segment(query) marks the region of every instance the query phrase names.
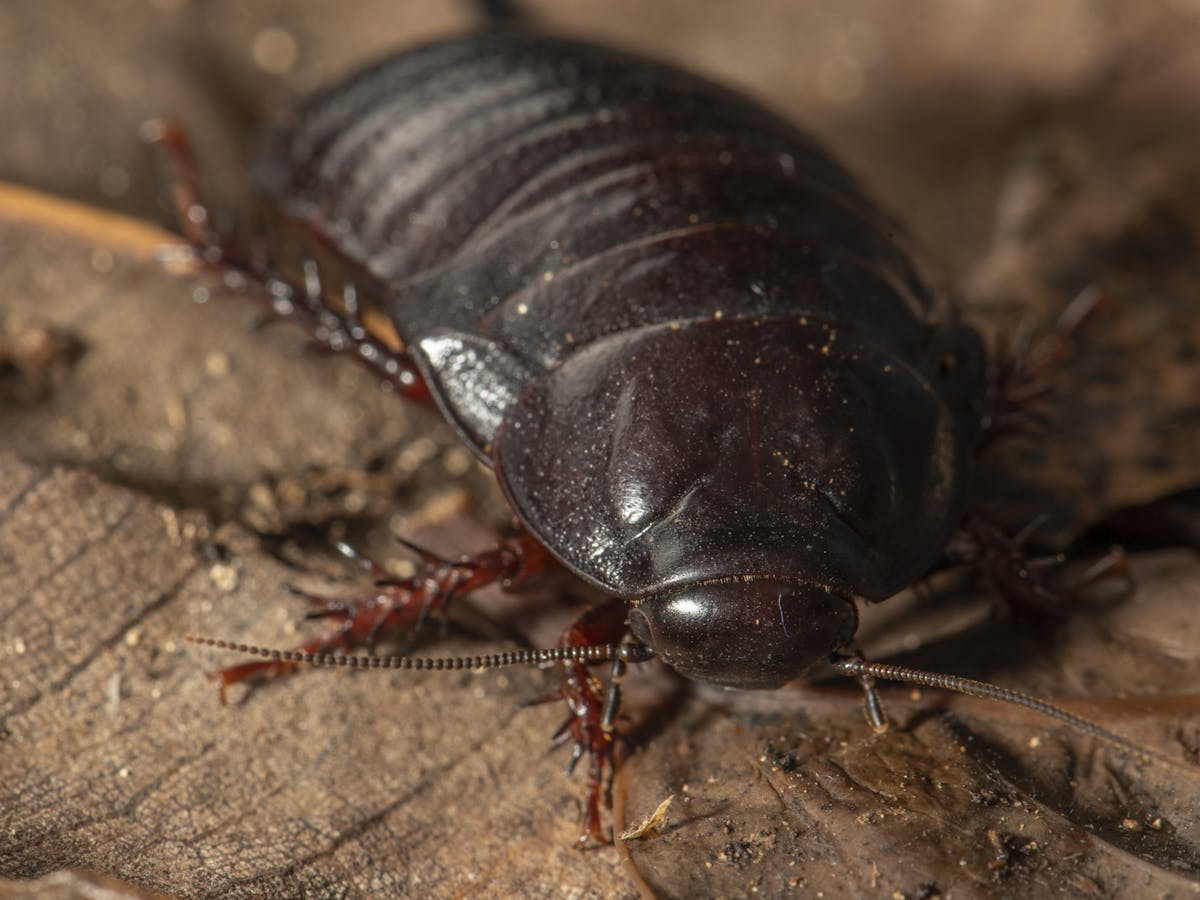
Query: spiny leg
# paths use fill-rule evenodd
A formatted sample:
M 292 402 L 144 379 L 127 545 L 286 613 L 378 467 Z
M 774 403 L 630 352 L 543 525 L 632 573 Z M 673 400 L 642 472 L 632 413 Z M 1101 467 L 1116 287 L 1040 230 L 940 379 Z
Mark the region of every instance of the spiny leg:
M 1053 377 L 1072 350 L 1080 329 L 1108 299 L 1100 288 L 1093 286 L 1081 291 L 1064 309 L 1052 329 L 1038 337 L 1030 327 L 1021 329 L 1007 347 L 996 350 L 989 370 L 987 407 L 979 449 L 1007 434 L 1032 430 L 1046 421 L 1040 404 L 1053 393 Z M 1061 609 L 1064 599 L 1076 596 L 1095 583 L 1115 577 L 1123 578 L 1132 587 L 1127 561 L 1119 547 L 1113 547 L 1108 554 L 1072 585 L 1063 586 L 1052 582 L 1048 575 L 1064 561 L 1061 556 L 1029 557 L 1024 546 L 1042 522 L 1036 519 L 1013 537 L 976 518 L 968 517 L 959 532 L 950 539 L 942 564 L 946 565 L 978 564 L 991 578 L 1008 610 L 1017 618 L 1046 618 Z
M 586 755 L 588 759 L 588 784 L 577 843 L 581 847 L 611 843 L 601 825 L 601 801 L 607 798 L 613 772 L 614 724 L 620 705 L 620 680 L 625 670 L 625 663 L 619 659 L 612 664 L 612 674 L 607 692 L 583 662 L 564 662 L 562 683 L 558 690 L 537 699 L 533 703 L 565 701 L 568 709 L 567 717 L 554 735 L 555 747 L 569 742 L 572 748 L 567 773 L 573 772 L 578 762 Z M 626 601 L 613 598 L 601 605 L 588 609 L 564 632 L 559 642 L 559 647 L 578 647 L 618 643 L 626 632 Z
M 974 517 L 968 517 L 959 532 L 953 536 L 947 546 L 943 561 L 947 565 L 974 565 L 980 567 L 995 585 L 1001 600 L 1014 618 L 1043 619 L 1059 613 L 1067 600 L 1074 598 L 1098 583 L 1112 579 L 1121 579 L 1132 589 L 1132 582 L 1126 557 L 1119 547 L 1114 547 L 1072 583 L 1064 585 L 1053 581 L 1050 575 L 1065 561 L 1061 555 L 1030 557 L 1026 552 L 1025 545 L 1042 520 L 1036 520 L 1013 537 L 995 526 Z
M 378 640 L 416 632 L 430 615 L 444 611 L 451 600 L 498 581 L 505 588 L 544 570 L 550 560 L 543 546 L 528 534 L 522 534 L 482 553 L 452 561 L 412 546 L 423 560 L 416 574 L 405 578 L 390 578 L 382 567 L 341 543 L 338 550 L 361 564 L 378 578 L 370 592 L 346 598 L 331 598 L 291 589 L 313 605 L 307 618 L 332 620 L 334 627 L 327 633 L 307 641 L 296 649 L 316 654 L 348 652 L 357 647 L 373 648 Z M 228 688 L 250 678 L 268 678 L 292 672 L 297 667 L 295 662 L 274 660 L 245 663 L 212 673 L 223 703 Z
M 1028 430 L 1044 422 L 1044 416 L 1038 406 L 1053 393 L 1053 378 L 1064 361 L 1070 354 L 1080 329 L 1096 312 L 1107 298 L 1102 290 L 1093 286 L 1079 293 L 1063 311 L 1050 332 L 1037 336 L 1030 327 L 1023 327 L 1008 344 L 993 353 L 988 375 L 987 413 L 984 419 L 980 447 L 986 446 L 1004 435 Z
M 173 123 L 151 122 L 143 129 L 145 139 L 165 148 L 174 170 L 173 194 L 179 217 L 179 224 L 196 260 L 215 273 L 226 290 L 256 297 L 267 305 L 268 318 L 292 319 L 302 326 L 321 350 L 350 353 L 377 372 L 388 386 L 410 399 L 428 403 L 430 394 L 411 358 L 404 350 L 391 326 L 373 311 L 360 309 L 357 289 L 352 282 L 346 282 L 336 298 L 341 309 L 331 307 L 318 263 L 312 258 L 302 260 L 299 277 L 292 277 L 273 264 L 265 229 L 256 225 L 247 239 L 248 251 L 242 252 L 230 236 L 222 236 L 201 196 L 198 170 L 189 140 L 183 130 Z

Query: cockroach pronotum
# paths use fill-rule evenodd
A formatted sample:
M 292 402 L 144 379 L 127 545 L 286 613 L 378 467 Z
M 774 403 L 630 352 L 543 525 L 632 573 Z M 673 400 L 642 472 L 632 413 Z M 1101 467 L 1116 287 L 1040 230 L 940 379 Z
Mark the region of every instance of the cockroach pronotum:
M 217 233 L 199 197 L 195 167 L 180 130 L 157 123 L 151 134 L 173 152 L 182 225 L 195 253 L 234 291 L 257 295 L 329 348 L 358 356 L 401 394 L 434 402 L 478 457 L 493 468 L 522 531 L 490 552 L 455 562 L 426 554 L 417 576 L 397 580 L 376 566 L 377 587 L 364 597 L 312 600 L 334 628 L 295 651 L 267 650 L 203 638 L 193 641 L 268 657 L 218 672 L 221 690 L 252 675 L 288 672 L 299 663 L 390 668 L 484 668 L 513 663 L 560 663 L 567 718 L 560 732 L 591 765 L 580 842 L 605 841 L 600 814 L 625 666 L 655 656 L 687 678 L 733 688 L 773 688 L 825 664 L 861 682 L 871 725 L 886 727 L 873 679 L 914 682 L 1029 706 L 1141 757 L 1162 758 L 1031 696 L 965 679 L 869 662 L 852 652 L 860 602 L 880 602 L 948 562 L 981 563 L 1014 604 L 1031 604 L 1050 589 L 1013 540 L 966 515 L 967 478 L 975 448 L 1019 419 L 1089 303 L 1074 306 L 1039 351 L 1010 365 L 988 364 L 980 337 L 920 277 L 893 237 L 894 229 L 843 169 L 805 135 L 746 97 L 676 68 L 606 48 L 517 30 L 498 30 L 439 42 L 393 56 L 318 94 L 268 132 L 255 174 L 262 192 L 323 259 L 288 277 L 258 242 L 247 252 Z M 565 632 L 558 647 L 463 659 L 346 656 L 352 648 L 415 629 L 425 616 L 483 585 L 535 576 L 551 558 L 609 595 Z M 329 259 L 351 287 L 329 297 Z M 611 663 L 607 690 L 589 675 L 589 665 Z

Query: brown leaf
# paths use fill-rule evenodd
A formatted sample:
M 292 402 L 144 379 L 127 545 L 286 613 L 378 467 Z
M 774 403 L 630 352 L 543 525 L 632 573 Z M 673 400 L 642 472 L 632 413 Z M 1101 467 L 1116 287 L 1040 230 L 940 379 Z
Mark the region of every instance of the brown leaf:
M 192 299 L 212 295 L 203 280 L 185 272 L 174 276 L 152 261 L 155 248 L 170 248 L 173 237 L 145 226 L 136 237 L 136 260 L 124 255 L 131 243 L 109 240 L 126 222 L 94 210 L 85 218 L 45 200 L 35 229 L 23 215 L 27 201 L 7 225 L 6 207 L 0 206 L 0 245 L 13 261 L 0 275 L 0 303 L 11 304 L 75 345 L 69 376 L 41 401 L 0 406 L 6 449 L 39 461 L 83 466 L 178 504 L 201 506 L 223 518 L 237 514 L 267 529 L 281 530 L 289 521 L 380 513 L 397 492 L 425 496 L 442 488 L 422 488 L 420 475 L 449 466 L 461 471 L 471 468 L 451 431 L 435 415 L 381 393 L 374 378 L 343 361 L 305 355 L 303 337 L 287 328 L 250 329 L 261 311 L 247 301 L 219 296 L 207 305 Z
M 480 882 L 545 895 L 568 889 L 588 896 L 613 879 L 617 860 L 609 853 L 580 854 L 572 849 L 575 825 L 573 785 L 561 776 L 562 761 L 543 752 L 560 712 L 549 708 L 519 712 L 519 703 L 546 690 L 548 674 L 524 671 L 485 679 L 462 674 L 421 677 L 295 677 L 264 687 L 221 707 L 203 669 L 225 663 L 182 644 L 181 635 L 196 630 L 275 642 L 288 640 L 297 605 L 279 590 L 290 573 L 258 553 L 244 553 L 226 564 L 210 554 L 214 539 L 202 517 L 187 517 L 77 471 L 38 469 L 4 456 L 0 582 L 5 630 L 4 756 L 0 780 L 0 856 L 7 874 L 31 877 L 62 867 L 84 867 L 175 895 L 286 895 L 332 892 L 337 884 L 359 892 L 467 891 Z M 438 651 L 474 654 L 485 644 L 458 640 Z

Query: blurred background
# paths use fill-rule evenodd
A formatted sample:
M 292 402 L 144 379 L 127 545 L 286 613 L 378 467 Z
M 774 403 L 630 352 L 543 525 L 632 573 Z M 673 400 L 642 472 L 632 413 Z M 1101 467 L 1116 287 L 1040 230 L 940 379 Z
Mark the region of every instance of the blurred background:
M 530 20 L 553 31 L 610 42 L 674 61 L 745 89 L 824 139 L 954 272 L 978 259 L 990 239 L 997 196 L 1016 147 L 1048 130 L 1073 140 L 1076 155 L 1126 157 L 1137 149 L 1184 142 L 1197 131 L 1196 0 L 1157 0 L 1153 2 L 931 0 L 812 3 L 793 0 L 524 0 Z M 161 216 L 159 176 L 136 137 L 138 125 L 150 115 L 184 121 L 197 143 L 207 179 L 222 188 L 237 187 L 255 123 L 281 103 L 373 58 L 437 36 L 474 27 L 479 18 L 469 0 L 342 0 L 93 0 L 11 0 L 0 7 L 0 104 L 7 132 L 0 146 L 0 177 L 146 217 Z

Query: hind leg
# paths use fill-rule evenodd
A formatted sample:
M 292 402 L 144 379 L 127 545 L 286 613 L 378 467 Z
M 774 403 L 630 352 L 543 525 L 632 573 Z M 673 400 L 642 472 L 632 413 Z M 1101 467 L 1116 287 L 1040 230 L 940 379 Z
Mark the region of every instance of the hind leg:
M 316 346 L 326 351 L 351 354 L 378 373 L 388 387 L 409 398 L 427 403 L 431 397 L 414 363 L 392 325 L 378 310 L 360 308 L 357 289 L 352 281 L 346 281 L 339 291 L 331 292 L 323 282 L 320 265 L 312 257 L 300 260 L 298 273 L 289 273 L 273 260 L 264 228 L 254 228 L 243 251 L 231 236 L 221 236 L 200 193 L 199 173 L 187 134 L 175 124 L 154 121 L 144 128 L 145 139 L 164 148 L 174 171 L 172 189 L 181 230 L 196 261 L 217 276 L 223 288 L 231 292 L 251 296 L 266 305 L 266 319 L 289 319 L 304 327 Z

